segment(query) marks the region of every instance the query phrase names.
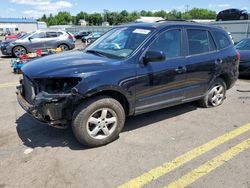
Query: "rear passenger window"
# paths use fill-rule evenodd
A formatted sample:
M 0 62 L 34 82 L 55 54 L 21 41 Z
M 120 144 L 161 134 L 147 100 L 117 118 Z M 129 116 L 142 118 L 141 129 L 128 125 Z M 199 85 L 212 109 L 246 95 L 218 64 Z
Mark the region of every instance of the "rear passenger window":
M 209 44 L 208 35 L 206 30 L 190 29 L 188 29 L 187 32 L 188 36 L 189 54 L 190 55 L 200 54 L 209 52 Z
M 47 32 L 46 35 L 47 38 L 54 38 L 58 36 L 57 33 L 58 32 Z
M 215 41 L 216 41 L 219 48 L 220 49 L 226 48 L 227 47 L 231 45 L 231 41 L 230 41 L 229 37 L 227 37 L 225 33 L 216 31 L 212 32 L 214 33 Z
M 170 30 L 165 32 L 158 37 L 152 44 L 149 48 L 149 51 L 161 51 L 165 54 L 167 58 L 176 57 L 180 56 L 181 54 L 181 30 L 177 29 L 173 29 L 175 30 Z

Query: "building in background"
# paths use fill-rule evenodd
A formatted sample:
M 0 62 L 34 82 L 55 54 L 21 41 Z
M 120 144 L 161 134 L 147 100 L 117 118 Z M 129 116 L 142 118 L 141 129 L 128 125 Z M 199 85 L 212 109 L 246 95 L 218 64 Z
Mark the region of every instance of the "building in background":
M 106 27 L 111 25 L 108 23 L 110 22 L 104 21 L 106 22 L 102 22 L 102 26 Z
M 37 28 L 40 29 L 47 29 L 47 25 L 46 22 L 40 21 L 37 22 L 38 26 Z
M 80 19 L 79 21 L 79 25 L 82 26 L 87 26 L 88 24 L 88 22 L 84 19 Z
M 35 19 L 23 18 L 0 18 L 0 35 L 4 35 L 9 33 L 14 34 L 15 34 L 22 31 L 27 32 L 33 31 L 38 29 L 38 23 Z

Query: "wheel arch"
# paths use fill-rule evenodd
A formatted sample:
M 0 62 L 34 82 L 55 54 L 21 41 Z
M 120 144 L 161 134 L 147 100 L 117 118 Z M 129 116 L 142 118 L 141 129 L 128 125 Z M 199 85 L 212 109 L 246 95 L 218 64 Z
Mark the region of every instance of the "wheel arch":
M 82 102 L 87 99 L 99 96 L 107 96 L 112 98 L 118 101 L 123 107 L 126 114 L 127 115 L 132 115 L 133 113 L 133 106 L 131 100 L 127 95 L 120 91 L 115 89 L 107 89 L 103 90 L 98 90 L 90 92 L 87 92 L 89 93 L 83 96 L 86 96 L 82 99 Z
M 230 78 L 228 74 L 224 73 L 222 74 L 221 74 L 216 78 L 220 78 L 225 82 L 226 86 L 226 89 L 229 89 L 231 84 L 230 83 Z
M 61 45 L 65 45 L 70 49 L 69 45 L 66 43 L 59 43 L 57 47 L 59 47 Z
M 17 44 L 18 45 L 13 46 L 11 50 L 13 56 L 14 54 L 13 50 L 17 47 L 19 47 L 19 46 L 24 48 L 26 51 L 27 54 L 28 52 L 28 50 L 25 46 Z

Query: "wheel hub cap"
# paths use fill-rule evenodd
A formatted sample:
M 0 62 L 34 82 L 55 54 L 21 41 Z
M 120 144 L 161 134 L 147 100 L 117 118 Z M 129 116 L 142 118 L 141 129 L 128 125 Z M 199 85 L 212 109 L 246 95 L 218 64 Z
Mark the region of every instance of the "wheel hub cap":
M 222 85 L 217 85 L 215 86 L 214 86 L 211 90 L 209 94 L 210 102 L 213 106 L 217 106 L 221 104 L 224 98 L 224 89 Z
M 115 131 L 117 124 L 117 116 L 116 114 L 112 109 L 108 108 L 104 108 L 96 111 L 90 116 L 87 122 L 87 131 L 90 137 L 97 139 L 103 139 L 109 136 Z

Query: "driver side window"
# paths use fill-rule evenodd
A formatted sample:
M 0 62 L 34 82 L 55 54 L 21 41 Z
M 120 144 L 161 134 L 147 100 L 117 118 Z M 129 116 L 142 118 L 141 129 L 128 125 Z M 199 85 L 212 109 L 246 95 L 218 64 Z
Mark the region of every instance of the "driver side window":
M 181 30 L 179 29 L 173 29 L 175 30 L 170 30 L 163 33 L 152 43 L 148 50 L 149 51 L 162 51 L 166 56 L 166 58 L 177 57 L 181 56 Z

